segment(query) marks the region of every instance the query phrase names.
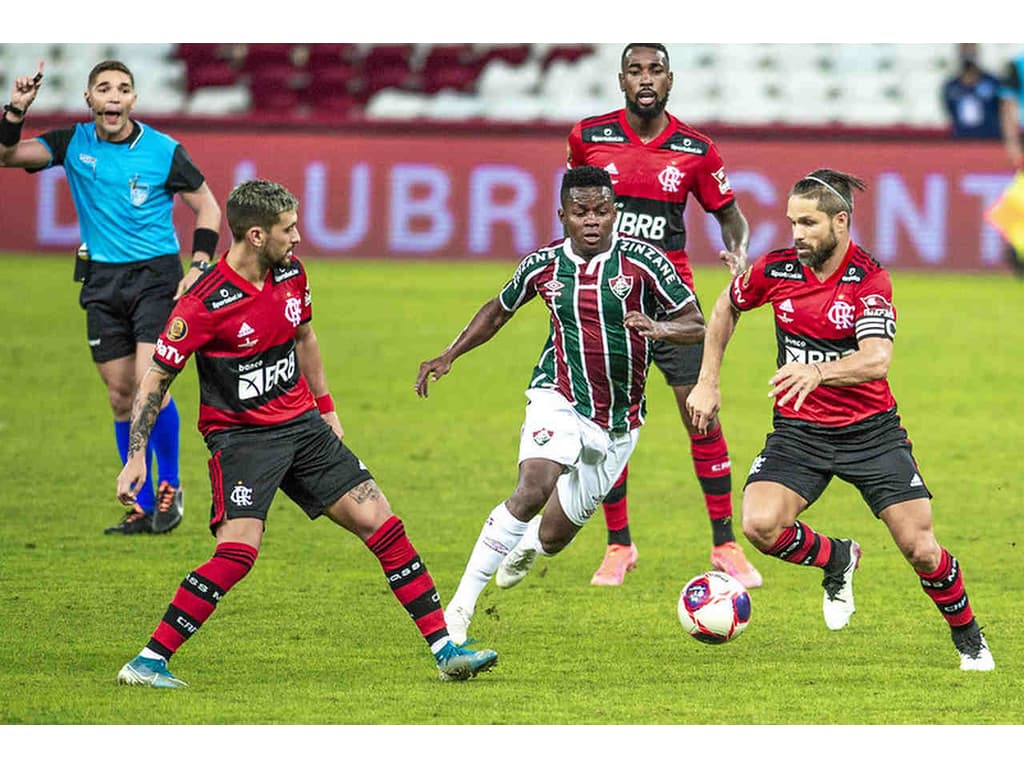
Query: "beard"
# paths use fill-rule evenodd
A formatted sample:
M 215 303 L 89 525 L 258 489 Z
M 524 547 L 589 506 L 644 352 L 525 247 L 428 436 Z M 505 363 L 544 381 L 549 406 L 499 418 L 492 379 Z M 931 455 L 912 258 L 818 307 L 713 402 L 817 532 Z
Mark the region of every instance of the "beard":
M 834 228 L 830 228 L 828 237 L 822 241 L 820 245 L 803 254 L 798 251 L 798 259 L 803 265 L 813 269 L 818 268 L 830 258 L 838 243 L 835 233 Z
M 644 120 L 650 120 L 656 118 L 665 110 L 669 96 L 668 92 L 663 99 L 656 100 L 654 104 L 649 107 L 641 107 L 636 101 L 626 98 L 626 104 L 629 111 Z

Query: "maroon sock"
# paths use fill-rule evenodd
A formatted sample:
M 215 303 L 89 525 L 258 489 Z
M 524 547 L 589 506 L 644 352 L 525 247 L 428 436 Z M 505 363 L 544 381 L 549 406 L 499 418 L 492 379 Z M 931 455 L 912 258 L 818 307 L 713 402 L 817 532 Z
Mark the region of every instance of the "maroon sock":
M 789 562 L 801 565 L 812 565 L 823 569 L 828 563 L 832 554 L 834 541 L 828 537 L 820 535 L 808 526 L 797 520 L 792 526 L 786 527 L 773 545 L 764 551 L 767 554 Z
M 963 582 L 962 571 L 956 558 L 943 548 L 939 566 L 933 573 L 918 573 L 922 587 L 938 608 L 943 617 L 951 627 L 959 627 L 970 623 L 974 616 Z
M 249 572 L 256 560 L 258 550 L 242 542 L 224 542 L 217 545 L 213 557 L 186 576 L 146 647 L 168 658 L 190 637 L 198 630 L 214 611 L 220 599 Z
M 406 535 L 403 523 L 397 516 L 392 515 L 366 540 L 366 545 L 379 560 L 394 595 L 406 610 L 429 645 L 433 644 L 447 633 L 442 606 L 432 578 L 417 552 Z

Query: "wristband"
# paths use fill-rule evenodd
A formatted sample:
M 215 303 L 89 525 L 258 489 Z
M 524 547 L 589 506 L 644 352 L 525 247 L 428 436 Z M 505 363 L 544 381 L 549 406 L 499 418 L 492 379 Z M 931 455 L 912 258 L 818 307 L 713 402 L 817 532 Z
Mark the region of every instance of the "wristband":
M 20 142 L 23 122 L 13 123 L 7 120 L 4 115 L 0 120 L 0 145 L 11 147 L 16 145 Z
M 16 117 L 24 117 L 26 113 L 26 110 L 18 107 L 16 107 L 12 104 L 8 103 L 3 106 L 4 113 L 9 112 Z
M 212 269 L 212 265 L 209 261 L 199 260 L 194 260 L 189 264 L 190 269 L 195 268 L 199 269 L 202 273 L 206 273 Z
M 824 380 L 824 376 L 822 371 L 817 363 L 812 365 L 819 374 L 819 385 L 823 384 Z
M 335 411 L 335 405 L 331 395 L 329 393 L 316 398 L 316 404 L 318 409 L 321 414 L 326 414 Z
M 216 255 L 216 251 L 219 235 L 217 231 L 207 228 L 199 227 L 194 230 L 192 250 L 193 254 L 198 251 L 206 253 L 210 255 L 211 259 Z

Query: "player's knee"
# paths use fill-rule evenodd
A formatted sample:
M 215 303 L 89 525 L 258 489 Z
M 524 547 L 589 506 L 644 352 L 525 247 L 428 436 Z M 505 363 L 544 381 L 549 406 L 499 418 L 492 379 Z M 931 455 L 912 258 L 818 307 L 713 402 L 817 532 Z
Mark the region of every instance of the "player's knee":
M 746 538 L 759 550 L 763 552 L 769 550 L 778 539 L 782 528 L 779 516 L 768 510 L 744 506 L 742 513 L 742 530 Z
M 919 535 L 905 541 L 899 542 L 899 547 L 906 560 L 918 573 L 933 573 L 939 566 L 943 552 L 931 532 Z
M 536 483 L 519 483 L 507 503 L 507 507 L 512 515 L 522 520 L 528 520 L 540 512 L 550 495 L 551 490 Z

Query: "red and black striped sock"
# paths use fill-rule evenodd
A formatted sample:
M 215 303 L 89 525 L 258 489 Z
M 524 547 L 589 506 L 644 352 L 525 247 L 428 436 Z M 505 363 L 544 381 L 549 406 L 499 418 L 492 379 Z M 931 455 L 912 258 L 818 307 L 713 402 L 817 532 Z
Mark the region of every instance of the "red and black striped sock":
M 186 576 L 146 647 L 168 659 L 189 638 L 198 630 L 214 611 L 220 599 L 252 569 L 259 550 L 240 542 L 223 542 L 218 545 L 212 558 Z
M 627 488 L 628 464 L 623 470 L 620 476 L 602 502 L 608 535 L 608 544 L 615 544 L 627 546 L 632 543 L 628 525 L 628 509 Z
M 703 491 L 708 515 L 711 522 L 713 534 L 713 544 L 717 546 L 735 540 L 732 525 L 733 508 L 731 494 L 731 463 L 726 442 L 719 424 L 706 435 L 690 435 L 691 445 L 691 454 L 697 477 Z
M 447 629 L 439 596 L 432 578 L 417 552 L 406 535 L 403 523 L 397 516 L 392 515 L 366 540 L 366 545 L 379 560 L 391 589 L 398 600 L 406 610 L 433 651 L 439 650 L 434 646 L 447 636 Z
M 961 568 L 956 558 L 943 548 L 939 566 L 936 570 L 930 573 L 917 572 L 923 589 L 935 604 L 950 627 L 960 627 L 968 624 L 975 618 L 964 586 Z
M 764 553 L 795 564 L 815 566 L 821 568 L 825 568 L 831 557 L 836 540 L 820 535 L 811 528 L 797 520 L 792 526 L 784 528 L 782 533 L 773 545 L 767 549 Z

